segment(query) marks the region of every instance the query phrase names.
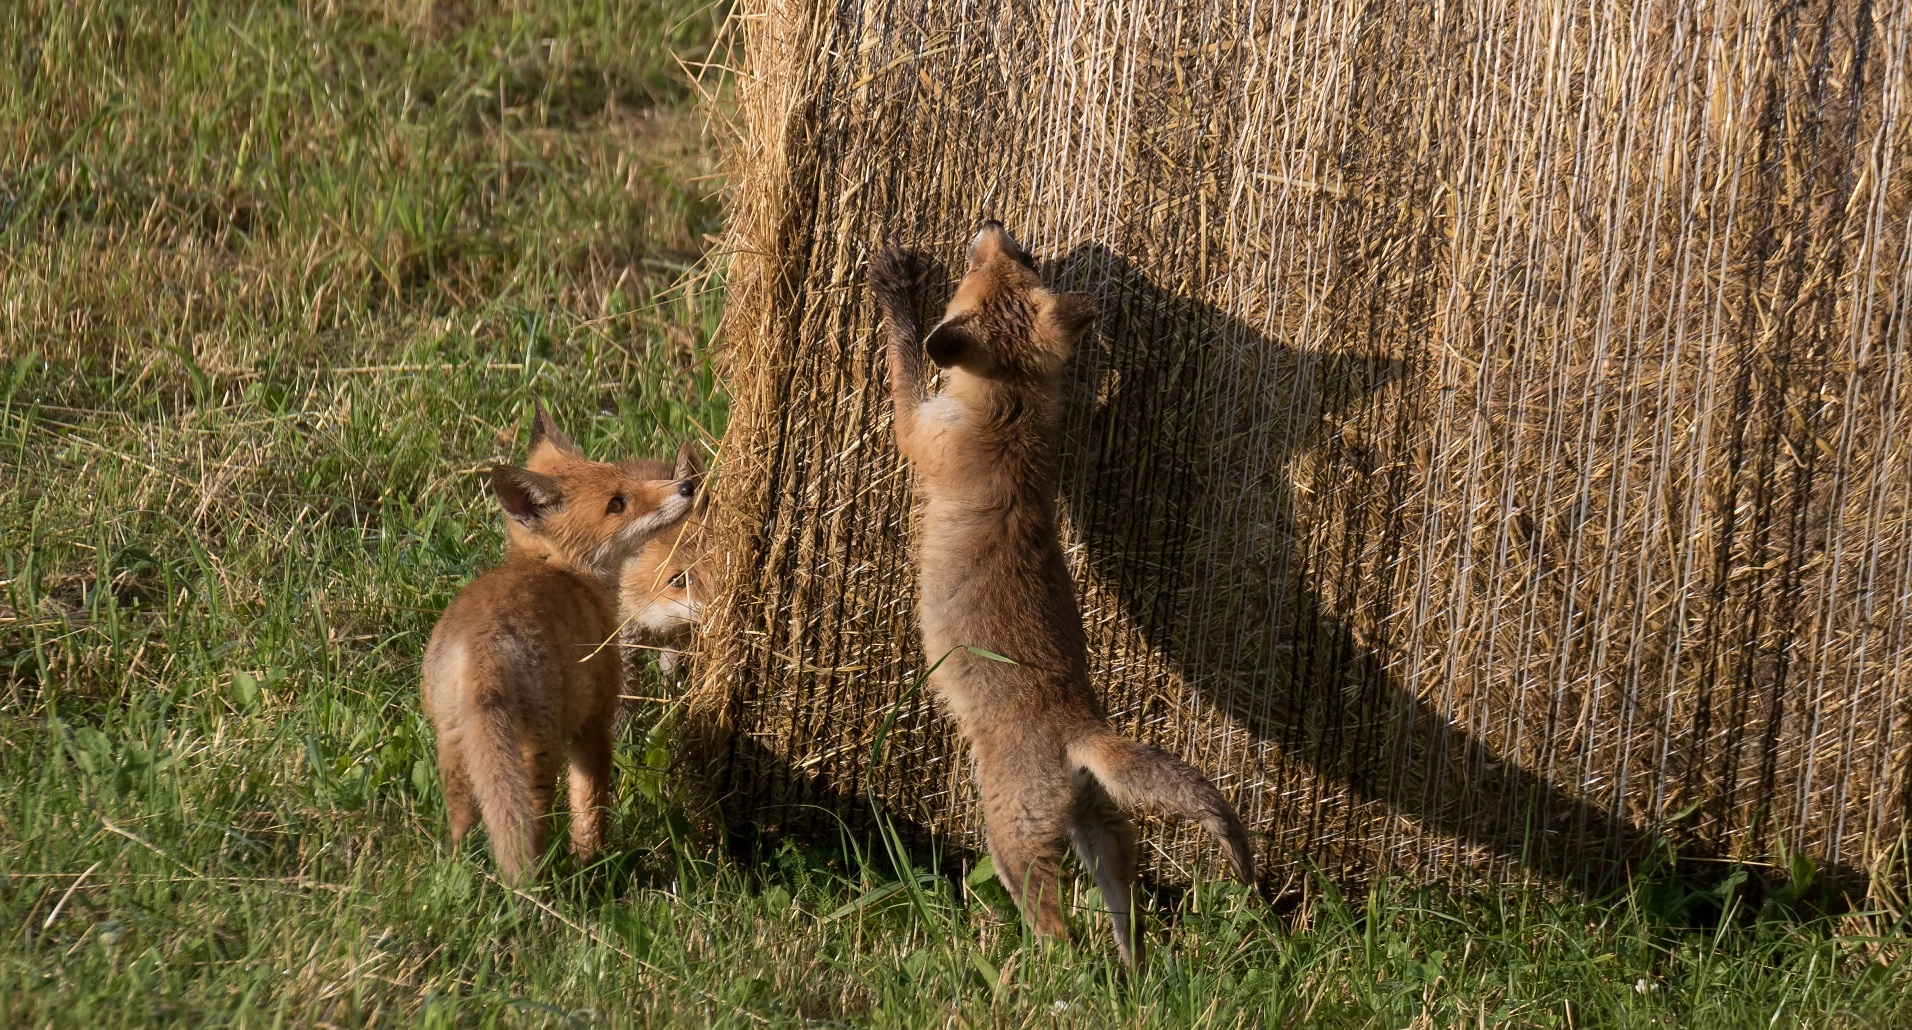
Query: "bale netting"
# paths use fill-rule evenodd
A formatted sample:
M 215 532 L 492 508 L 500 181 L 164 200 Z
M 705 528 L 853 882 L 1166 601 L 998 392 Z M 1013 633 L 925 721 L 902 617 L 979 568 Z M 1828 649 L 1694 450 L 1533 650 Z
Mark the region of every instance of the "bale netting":
M 909 832 L 979 846 L 966 757 L 919 680 L 907 470 L 896 455 L 865 264 L 884 240 L 916 249 L 936 265 L 924 306 L 939 311 L 981 217 L 1003 218 L 1056 287 L 1094 291 L 1103 313 L 1070 369 L 1062 509 L 1096 680 L 1116 725 L 1207 770 L 1243 812 L 1276 888 L 1310 863 L 1337 877 L 1581 875 L 1619 868 L 1668 838 L 1689 858 L 1778 862 L 1800 854 L 1862 874 L 1895 861 L 1905 809 L 1912 674 L 1912 235 L 1912 5 L 1865 0 L 1628 4 L 899 3 L 745 3 L 739 89 L 723 507 L 727 586 L 706 627 L 696 696 L 727 734 L 710 754 L 731 822 L 828 831 L 881 809 Z M 1202 874 L 1217 853 L 1190 827 L 1146 827 L 1154 874 L 1171 882 Z

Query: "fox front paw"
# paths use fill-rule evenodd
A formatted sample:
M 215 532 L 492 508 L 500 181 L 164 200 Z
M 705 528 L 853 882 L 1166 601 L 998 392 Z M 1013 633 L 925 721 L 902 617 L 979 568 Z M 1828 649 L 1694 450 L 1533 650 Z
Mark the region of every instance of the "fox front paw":
M 890 244 L 871 257 L 869 265 L 869 281 L 882 313 L 894 321 L 914 322 L 913 290 L 918 269 L 915 256 Z

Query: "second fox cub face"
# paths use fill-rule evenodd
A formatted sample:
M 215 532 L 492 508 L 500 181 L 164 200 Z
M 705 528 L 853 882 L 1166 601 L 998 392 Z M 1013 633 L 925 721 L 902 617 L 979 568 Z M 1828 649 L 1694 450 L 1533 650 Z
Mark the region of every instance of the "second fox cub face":
M 1089 293 L 1051 293 L 1036 272 L 1033 260 L 996 220 L 988 220 L 969 247 L 968 268 L 942 319 L 924 340 L 929 358 L 940 366 L 959 369 L 986 378 L 1012 380 L 1045 380 L 1057 374 L 1072 352 L 1075 342 L 1097 315 L 1097 304 Z
M 499 466 L 492 471 L 492 486 L 505 510 L 521 530 L 574 561 L 609 575 L 647 541 L 681 521 L 692 509 L 700 475 L 681 468 L 673 479 L 642 478 L 617 465 L 586 460 L 539 408 L 534 425 L 527 467 Z
M 706 592 L 701 565 L 707 549 L 704 527 L 696 513 L 673 530 L 663 533 L 640 551 L 629 565 L 623 579 L 623 598 L 634 629 L 660 639 L 686 635 L 697 624 Z
M 634 630 L 659 640 L 685 637 L 698 621 L 706 590 L 701 578 L 703 561 L 708 549 L 706 533 L 707 497 L 700 496 L 691 513 L 671 531 L 665 531 L 646 545 L 627 566 L 622 583 L 622 600 Z M 694 478 L 703 476 L 705 470 L 694 445 L 686 444 L 679 453 L 676 472 L 681 476 L 687 472 Z M 639 477 L 670 471 L 670 464 L 644 459 L 620 461 L 622 469 Z

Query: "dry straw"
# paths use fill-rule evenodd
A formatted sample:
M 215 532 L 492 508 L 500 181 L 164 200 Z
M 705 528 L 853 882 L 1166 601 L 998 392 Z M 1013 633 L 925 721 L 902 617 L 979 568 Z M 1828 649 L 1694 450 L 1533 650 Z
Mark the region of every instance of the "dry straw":
M 1802 851 L 1858 871 L 1878 867 L 1900 839 L 1907 771 L 1912 632 L 1912 355 L 1907 352 L 1912 279 L 1912 5 L 1876 2 L 1219 4 L 744 3 L 728 377 L 734 394 L 723 493 L 729 588 L 706 633 L 698 700 L 728 735 L 708 740 L 732 819 L 824 828 L 878 804 L 916 830 L 977 840 L 961 745 L 913 683 L 923 666 L 912 618 L 907 472 L 895 457 L 864 270 L 871 248 L 893 239 L 943 262 L 940 291 L 981 216 L 999 216 L 1041 256 L 1054 283 L 1097 292 L 1105 312 L 1072 373 L 1063 508 L 1098 681 L 1115 722 L 1209 770 L 1264 839 L 1271 875 L 1286 879 L 1304 856 L 1339 875 L 1598 871 L 1665 835 L 1691 856 L 1767 860 Z M 1157 835 L 1156 873 L 1176 879 L 1212 857 L 1205 843 L 1183 832 Z

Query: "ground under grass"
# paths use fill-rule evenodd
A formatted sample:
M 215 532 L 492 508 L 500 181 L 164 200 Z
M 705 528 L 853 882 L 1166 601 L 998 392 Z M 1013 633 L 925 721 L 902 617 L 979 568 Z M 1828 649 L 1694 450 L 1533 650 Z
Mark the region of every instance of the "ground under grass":
M 1077 949 L 1036 947 L 994 886 L 941 876 L 933 855 L 874 862 L 860 841 L 784 842 L 729 856 L 690 834 L 672 807 L 670 707 L 640 703 L 618 752 L 620 808 L 610 855 L 521 892 L 496 882 L 481 837 L 450 853 L 415 678 L 434 615 L 466 580 L 497 558 L 501 530 L 480 471 L 517 453 L 531 397 L 542 396 L 590 453 L 666 455 L 678 440 L 721 433 L 725 403 L 707 364 L 722 286 L 705 253 L 722 211 L 687 67 L 706 55 L 724 12 L 701 4 L 340 2 L 271 5 L 16 0 L 0 10 L 0 784 L 0 1021 L 16 1026 L 273 1025 L 585 1026 L 658 1024 L 1545 1026 L 1893 1026 L 1912 1022 L 1904 944 L 1892 919 L 1752 912 L 1670 879 L 1592 899 L 1532 886 L 1425 888 L 1388 884 L 1349 898 L 1318 882 L 1307 903 L 1275 912 L 1242 890 L 1208 886 L 1155 912 L 1156 959 L 1141 976 L 1121 975 L 1098 923 Z

